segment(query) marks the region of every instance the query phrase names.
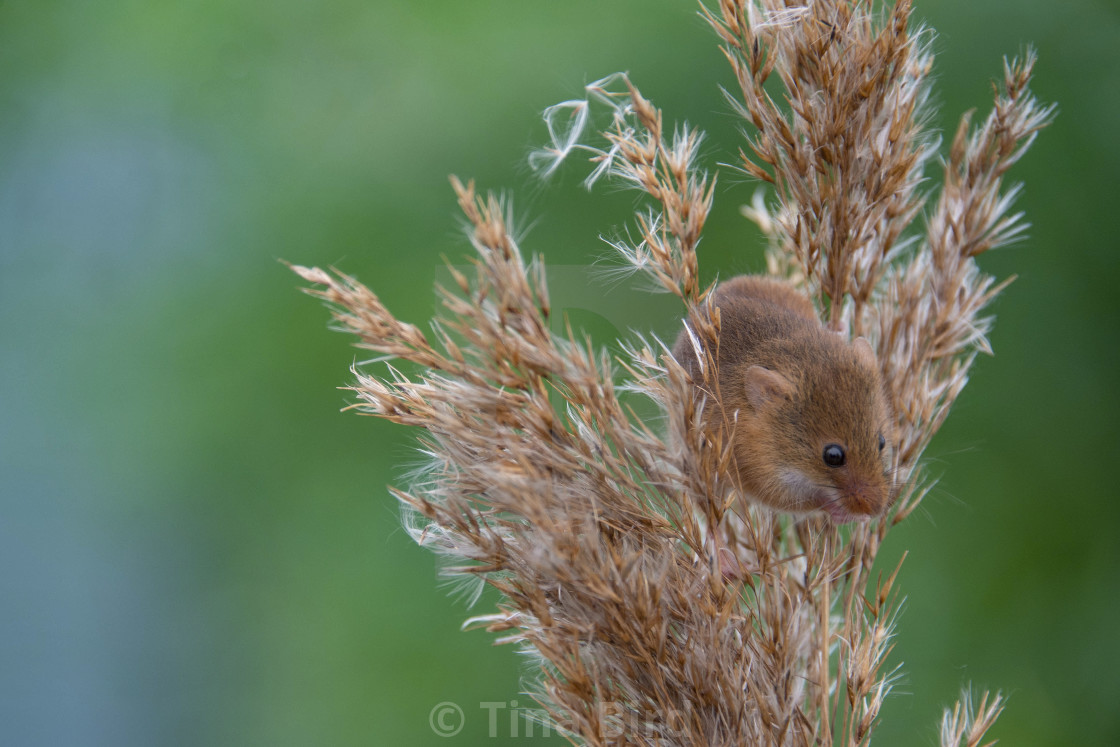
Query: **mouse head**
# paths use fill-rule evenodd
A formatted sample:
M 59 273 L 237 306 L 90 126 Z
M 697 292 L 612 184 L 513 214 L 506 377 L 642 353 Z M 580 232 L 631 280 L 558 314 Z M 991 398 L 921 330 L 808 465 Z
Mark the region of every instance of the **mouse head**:
M 745 395 L 757 427 L 749 429 L 750 451 L 738 456 L 766 473 L 765 480 L 755 480 L 755 491 L 765 503 L 783 510 L 801 512 L 824 510 L 838 523 L 881 515 L 890 504 L 893 485 L 891 474 L 891 418 L 875 355 L 867 341 L 861 337 L 850 344 L 835 337 L 826 347 L 815 346 L 811 365 L 782 366 L 784 372 L 756 365 L 745 370 Z M 806 350 L 791 349 L 788 361 L 806 361 Z

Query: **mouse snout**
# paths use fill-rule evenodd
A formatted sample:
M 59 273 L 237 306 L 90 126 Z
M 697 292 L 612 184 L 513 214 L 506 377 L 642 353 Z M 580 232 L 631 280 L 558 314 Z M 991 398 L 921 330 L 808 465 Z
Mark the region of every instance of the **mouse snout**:
M 883 484 L 863 479 L 849 477 L 838 481 L 838 486 L 844 506 L 848 511 L 854 514 L 869 516 L 878 515 L 886 508 L 888 492 Z

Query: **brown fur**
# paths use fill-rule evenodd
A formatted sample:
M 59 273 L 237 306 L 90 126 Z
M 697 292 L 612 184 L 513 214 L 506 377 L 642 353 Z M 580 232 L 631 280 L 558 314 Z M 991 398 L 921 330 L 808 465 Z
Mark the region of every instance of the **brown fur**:
M 801 513 L 824 509 L 837 523 L 880 514 L 888 507 L 892 490 L 889 455 L 891 438 L 889 408 L 873 350 L 863 337 L 852 342 L 823 328 L 810 301 L 790 285 L 780 280 L 740 275 L 717 286 L 710 304 L 719 309 L 718 394 L 704 381 L 689 334 L 683 330 L 673 348 L 673 356 L 692 373 L 699 392 L 707 395 L 706 427 L 721 428 L 733 443 L 734 475 L 741 488 L 762 503 L 777 510 Z M 829 466 L 824 460 L 825 447 L 833 443 L 843 448 L 845 456 L 843 466 Z M 880 435 L 887 445 L 880 450 Z

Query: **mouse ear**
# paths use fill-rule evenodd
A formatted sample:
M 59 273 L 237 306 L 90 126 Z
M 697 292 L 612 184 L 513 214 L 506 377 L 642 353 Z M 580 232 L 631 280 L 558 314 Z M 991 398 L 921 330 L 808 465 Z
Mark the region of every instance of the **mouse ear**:
M 747 399 L 753 407 L 757 409 L 782 399 L 788 400 L 792 399 L 793 385 L 783 376 L 777 372 L 758 365 L 751 365 L 745 373 L 744 381 Z
M 860 361 L 869 367 L 874 369 L 878 369 L 878 362 L 874 352 L 868 340 L 861 336 L 852 341 L 852 347 Z

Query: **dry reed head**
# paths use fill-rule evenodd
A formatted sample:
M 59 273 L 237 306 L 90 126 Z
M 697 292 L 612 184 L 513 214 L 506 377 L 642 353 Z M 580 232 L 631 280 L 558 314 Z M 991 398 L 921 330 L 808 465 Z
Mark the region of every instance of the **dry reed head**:
M 801 7 L 774 0 L 724 0 L 702 11 L 718 35 L 740 85 L 733 104 L 753 130 L 738 168 L 773 186 L 772 197 L 745 210 L 768 234 L 770 271 L 799 282 L 837 330 L 873 341 L 897 416 L 896 471 L 905 490 L 883 520 L 838 529 L 819 517 L 797 521 L 745 505 L 729 481 L 727 444 L 697 426 L 707 402 L 695 400 L 688 375 L 658 340 L 637 340 L 617 362 L 572 332 L 553 334 L 545 270 L 540 260 L 525 263 L 502 203 L 452 179 L 477 254 L 471 278 L 453 269 L 454 288 L 439 289 L 445 312 L 432 322 L 430 335 L 395 318 L 369 289 L 344 274 L 294 266 L 361 347 L 422 366 L 418 374 L 354 372 L 358 410 L 422 428 L 427 468 L 396 496 L 412 511 L 409 527 L 416 541 L 450 558 L 449 574 L 482 579 L 503 594 L 496 612 L 468 620 L 523 646 L 540 662 L 539 700 L 561 731 L 582 744 L 796 745 L 867 744 L 896 671 L 886 666 L 895 611 L 895 574 L 871 578 L 872 563 L 889 528 L 912 512 L 924 494 L 919 458 L 963 386 L 975 353 L 987 350 L 985 307 L 1002 286 L 976 268 L 975 255 L 1018 237 L 1024 224 L 1007 210 L 1017 190 L 1003 188 L 1002 177 L 1052 115 L 1026 91 L 1034 55 L 1008 63 L 992 114 L 976 129 L 964 118 L 945 162 L 943 189 L 927 214 L 925 234 L 907 231 L 925 204 L 920 180 L 936 148 L 926 127 L 930 33 L 911 30 L 909 1 L 879 13 L 860 2 L 820 0 Z M 530 159 L 545 174 L 574 152 L 588 153 L 595 166 L 587 182 L 612 178 L 645 192 L 651 200 L 635 217 L 636 242 L 614 244 L 626 261 L 685 302 L 695 334 L 715 339 L 719 321 L 699 312 L 709 293 L 699 283 L 696 249 L 713 199 L 714 179 L 696 165 L 700 134 L 685 125 L 666 133 L 660 112 L 620 73 L 587 86 L 588 98 L 561 103 L 545 112 L 552 142 Z M 946 712 L 941 745 L 977 744 L 1002 707 L 999 695 Z M 622 390 L 650 397 L 664 412 L 665 432 L 655 432 L 622 403 Z M 598 144 L 586 142 L 591 107 L 605 107 L 612 117 Z M 775 73 L 790 105 L 780 107 L 763 85 Z

